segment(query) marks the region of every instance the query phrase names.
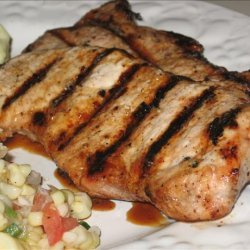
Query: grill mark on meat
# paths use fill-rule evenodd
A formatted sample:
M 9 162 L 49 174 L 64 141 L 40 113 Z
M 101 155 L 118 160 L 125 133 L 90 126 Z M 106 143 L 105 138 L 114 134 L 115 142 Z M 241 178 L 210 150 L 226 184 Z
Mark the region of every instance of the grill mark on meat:
M 203 47 L 195 40 L 189 37 L 174 32 L 168 31 L 158 31 L 163 32 L 165 36 L 171 38 L 176 45 L 179 49 L 181 48 L 183 54 L 183 58 L 191 58 L 196 59 L 202 62 L 206 65 L 210 67 L 213 71 L 217 71 L 221 70 L 221 68 L 213 64 L 206 59 L 203 54 Z M 151 53 L 148 50 L 137 45 L 136 40 L 139 38 L 140 34 L 131 34 L 127 35 L 125 34 L 121 34 L 122 31 L 118 30 L 110 24 L 111 19 L 107 21 L 96 18 L 97 19 L 88 19 L 87 22 L 89 25 L 98 26 L 103 28 L 109 31 L 122 40 L 126 44 L 130 47 L 130 49 L 138 54 L 138 56 L 144 60 L 149 61 L 153 65 L 157 67 L 162 66 L 158 64 L 158 62 L 154 60 Z
M 180 46 L 184 50 L 188 53 L 192 53 L 191 54 L 195 53 L 195 56 L 199 56 L 197 57 L 200 58 L 202 54 L 201 53 L 203 52 L 203 48 L 201 44 L 192 38 L 185 36 L 181 34 L 176 33 L 171 31 L 167 31 L 166 34 L 168 36 L 174 38 L 176 44 Z
M 20 97 L 26 93 L 31 87 L 40 82 L 45 78 L 48 72 L 51 68 L 54 64 L 55 65 L 58 60 L 59 59 L 55 59 L 44 67 L 39 69 L 37 72 L 33 73 L 33 74 L 30 78 L 23 82 L 23 84 L 16 90 L 14 94 L 6 99 L 5 102 L 2 107 L 3 110 L 7 108 L 13 103 Z
M 89 157 L 88 160 L 89 169 L 88 167 L 88 173 L 90 176 L 96 174 L 94 173 L 102 172 L 104 169 L 104 163 L 108 156 L 109 156 L 116 151 L 116 150 L 129 136 L 132 133 L 133 129 L 137 127 L 151 109 L 150 105 L 149 105 L 144 102 L 142 102 L 135 111 L 132 115 L 134 119 L 132 121 L 127 127 L 125 131 L 122 136 L 109 147 L 103 151 L 97 151 L 94 155 Z
M 51 34 L 53 35 L 62 41 L 68 46 L 71 47 L 76 46 L 76 44 L 68 39 L 67 36 L 64 35 L 64 33 L 60 32 L 60 30 L 53 29 L 55 30 L 51 30 L 50 33 Z
M 67 87 L 62 93 L 53 100 L 52 101 L 52 106 L 55 108 L 68 97 L 73 93 L 75 89 L 78 85 L 82 84 L 82 82 L 92 71 L 97 65 L 99 63 L 107 56 L 116 50 L 113 48 L 111 49 L 107 49 L 102 52 L 95 57 L 90 66 L 86 68 L 84 66 L 82 69 L 74 82 Z
M 114 87 L 109 90 L 110 94 L 110 95 L 104 102 L 94 113 L 89 119 L 88 121 L 81 124 L 76 128 L 71 136 L 63 143 L 58 146 L 59 151 L 63 150 L 68 146 L 75 136 L 80 133 L 89 122 L 92 119 L 112 100 L 114 100 L 126 92 L 126 85 L 133 77 L 136 72 L 142 67 L 147 65 L 147 63 L 143 63 L 141 64 L 135 64 L 129 67 L 126 71 L 121 74 L 117 83 Z
M 223 135 L 224 129 L 226 127 L 237 127 L 238 125 L 235 119 L 236 119 L 237 114 L 240 112 L 240 108 L 234 108 L 236 109 L 232 109 L 226 112 L 219 117 L 217 117 L 210 123 L 208 127 L 208 131 L 209 137 L 213 144 L 215 145 L 218 143 L 218 139 Z
M 89 175 L 93 175 L 97 173 L 102 172 L 104 169 L 104 165 L 107 158 L 112 154 L 120 147 L 123 142 L 125 142 L 132 133 L 141 123 L 144 119 L 150 112 L 153 108 L 157 108 L 158 107 L 160 102 L 165 96 L 167 92 L 174 88 L 181 79 L 181 77 L 176 76 L 172 76 L 164 85 L 157 90 L 154 97 L 151 102 L 147 104 L 144 102 L 141 103 L 133 113 L 132 116 L 133 117 L 132 122 L 126 127 L 125 131 L 121 137 L 106 149 L 103 151 L 99 151 L 94 154 L 94 155 L 89 157 L 88 160 L 89 167 L 88 172 Z
M 208 100 L 214 97 L 214 87 L 210 87 L 210 88 L 205 90 L 199 97 L 197 97 L 189 107 L 185 107 L 179 115 L 171 122 L 169 126 L 159 139 L 152 144 L 148 150 L 145 157 L 143 167 L 143 173 L 144 173 L 152 166 L 154 159 L 157 154 L 167 143 L 186 123 L 192 116 L 195 111 L 201 107 Z
M 105 21 L 96 19 L 94 20 L 88 20 L 87 24 L 90 25 L 100 27 L 107 30 L 113 34 L 121 39 L 124 43 L 128 45 L 131 50 L 137 53 L 139 57 L 143 59 L 143 60 L 150 61 L 151 64 L 156 66 L 156 64 L 149 60 L 148 56 L 136 46 L 135 45 L 133 41 L 133 37 L 132 35 L 125 37 L 127 36 L 122 36 L 119 31 L 112 27 L 111 28 L 108 21 Z
M 165 97 L 166 93 L 172 89 L 176 86 L 178 82 L 180 82 L 183 78 L 179 76 L 173 76 L 175 75 L 171 76 L 169 83 L 162 87 L 158 89 L 151 105 L 157 108 L 159 107 L 159 104 L 162 98 L 163 99 Z
M 40 111 L 41 112 L 38 112 L 34 113 L 33 118 L 32 116 L 32 121 L 33 125 L 39 126 L 43 126 L 44 125 L 46 120 L 46 116 L 45 113 Z

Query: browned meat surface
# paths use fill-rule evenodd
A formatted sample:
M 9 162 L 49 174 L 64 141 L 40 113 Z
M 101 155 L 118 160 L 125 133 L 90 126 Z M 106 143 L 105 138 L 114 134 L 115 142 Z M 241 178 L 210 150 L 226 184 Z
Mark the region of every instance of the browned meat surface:
M 97 26 L 104 27 L 123 39 L 140 57 L 150 62 L 168 72 L 188 77 L 196 81 L 211 80 L 215 82 L 223 81 L 234 87 L 238 87 L 235 85 L 241 85 L 244 90 L 250 93 L 250 82 L 243 78 L 236 72 L 228 72 L 225 68 L 213 64 L 206 59 L 203 54 L 203 48 L 201 44 L 192 38 L 172 32 L 154 29 L 149 27 L 138 26 L 135 19 L 140 19 L 140 14 L 132 12 L 130 5 L 127 0 L 115 0 L 102 5 L 98 8 L 90 11 L 79 20 L 75 26 L 81 27 L 79 26 L 86 24 L 93 24 Z
M 139 56 L 160 67 L 166 71 L 189 77 L 195 80 L 203 80 L 208 76 L 217 73 L 224 72 L 224 69 L 213 65 L 206 60 L 203 55 L 203 46 L 193 39 L 173 32 L 161 31 L 146 27 L 142 27 L 137 25 L 134 20 L 137 15 L 132 12 L 129 3 L 125 0 L 116 0 L 108 3 L 95 10 L 91 11 L 80 20 L 75 26 L 67 28 L 61 28 L 48 31 L 25 49 L 25 53 L 32 50 L 56 48 L 69 46 L 82 45 L 100 46 L 110 48 L 114 47 L 124 49 L 129 52 Z
M 247 70 L 249 71 L 245 71 L 240 73 L 239 74 L 243 81 L 250 82 L 250 70 Z
M 0 116 L 1 140 L 15 133 L 26 134 L 42 143 L 60 168 L 66 171 L 78 187 L 94 196 L 105 198 L 150 202 L 160 209 L 167 215 L 179 220 L 191 221 L 217 219 L 230 212 L 239 194 L 250 178 L 250 110 L 249 97 L 239 89 L 228 88 L 222 80 L 215 84 L 209 81 L 199 83 L 167 73 L 132 56 L 122 50 L 91 47 L 75 47 L 43 51 L 39 50 L 16 57 L 0 68 L 1 111 Z
M 89 12 L 73 27 L 63 28 L 48 31 L 25 49 L 27 51 L 65 47 L 71 47 L 77 45 L 87 45 L 104 47 L 109 48 L 118 48 L 123 49 L 132 54 L 140 57 L 161 68 L 166 71 L 179 75 L 185 76 L 198 81 L 207 80 L 211 80 L 216 84 L 223 84 L 235 88 L 240 88 L 244 91 L 250 92 L 250 85 L 246 78 L 242 77 L 236 72 L 229 72 L 224 68 L 211 64 L 203 55 L 203 46 L 193 39 L 173 32 L 162 31 L 147 27 L 138 26 L 135 21 L 139 14 L 133 13 L 129 4 L 126 0 L 117 0 L 109 2 L 98 8 Z
M 107 48 L 119 48 L 124 50 L 128 52 L 133 55 L 137 54 L 118 36 L 117 36 L 112 32 L 104 28 L 98 26 L 92 25 L 84 25 L 79 27 L 72 27 L 60 28 L 48 31 L 25 49 L 24 52 L 28 52 L 41 49 L 48 49 L 69 47 L 85 45 L 97 46 Z
M 207 60 L 203 55 L 203 46 L 195 40 L 189 37 L 183 35 L 168 31 L 157 30 L 149 27 L 138 26 L 135 21 L 136 19 L 140 19 L 140 15 L 132 11 L 130 5 L 127 0 L 117 0 L 115 1 L 111 1 L 96 9 L 92 10 L 76 23 L 76 26 L 80 26 L 84 24 L 92 24 L 103 27 L 111 31 L 115 34 L 123 38 L 133 50 L 137 52 L 140 56 L 166 71 L 171 72 L 178 75 L 182 75 L 198 81 L 203 80 L 211 75 L 223 73 L 225 69 L 214 65 Z

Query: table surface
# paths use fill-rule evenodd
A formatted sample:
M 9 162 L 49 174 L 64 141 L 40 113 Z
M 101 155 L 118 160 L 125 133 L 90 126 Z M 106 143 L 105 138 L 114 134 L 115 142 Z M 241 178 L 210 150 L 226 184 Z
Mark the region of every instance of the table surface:
M 234 0 L 206 0 L 206 2 L 209 2 L 215 4 L 220 5 L 227 8 L 237 11 L 246 15 L 250 16 L 250 0 L 238 0 L 240 1 Z

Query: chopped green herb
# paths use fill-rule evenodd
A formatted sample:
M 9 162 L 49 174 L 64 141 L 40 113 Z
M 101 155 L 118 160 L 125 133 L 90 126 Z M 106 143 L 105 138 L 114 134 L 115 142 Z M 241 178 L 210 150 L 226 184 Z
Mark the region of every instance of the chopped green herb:
M 5 206 L 5 215 L 10 218 L 17 218 L 17 214 L 15 210 L 8 206 Z
M 83 221 L 79 222 L 79 224 L 88 230 L 90 227 L 90 226 L 87 222 Z
M 17 237 L 24 231 L 15 223 L 13 223 L 7 227 L 4 231 L 5 232 L 12 236 L 13 237 Z

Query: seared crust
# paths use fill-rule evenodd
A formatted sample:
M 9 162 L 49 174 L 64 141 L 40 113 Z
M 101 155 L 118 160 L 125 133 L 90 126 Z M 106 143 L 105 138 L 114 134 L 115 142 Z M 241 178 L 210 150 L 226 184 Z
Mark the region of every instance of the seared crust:
M 84 46 L 88 45 L 107 48 L 119 48 L 124 50 L 128 52 L 133 55 L 137 54 L 118 36 L 117 36 L 112 32 L 104 28 L 98 26 L 87 24 L 89 25 L 84 25 L 77 27 L 68 27 L 55 29 L 47 31 L 40 37 L 26 48 L 25 48 L 23 52 L 28 52 L 36 50 L 47 49 L 61 48 L 77 46 Z
M 217 219 L 230 212 L 241 190 L 249 180 L 250 139 L 250 107 L 248 95 L 238 88 L 229 88 L 228 81 L 215 81 L 194 82 L 184 77 L 179 77 L 165 72 L 119 49 L 108 49 L 86 46 L 43 51 L 39 50 L 16 57 L 0 68 L 1 114 L 0 113 L 1 140 L 15 133 L 26 134 L 42 143 L 60 168 L 67 172 L 78 187 L 92 195 L 104 198 L 151 202 L 166 214 L 178 220 L 191 221 Z
M 203 54 L 203 46 L 197 41 L 191 38 L 174 32 L 157 30 L 149 27 L 138 26 L 135 21 L 140 15 L 132 11 L 130 5 L 127 0 L 118 0 L 114 1 L 111 1 L 96 9 L 91 10 L 78 21 L 75 26 L 79 27 L 85 24 L 93 24 L 110 30 L 115 34 L 123 39 L 133 50 L 137 52 L 139 56 L 149 61 L 164 70 L 178 75 L 182 75 L 198 81 L 205 80 L 208 76 L 219 74 L 225 70 L 224 68 L 216 66 L 206 60 Z
M 205 58 L 203 54 L 203 48 L 201 44 L 192 38 L 183 35 L 168 31 L 157 30 L 153 28 L 138 26 L 134 20 L 141 18 L 139 14 L 132 11 L 129 3 L 125 0 L 115 0 L 107 3 L 96 9 L 92 10 L 80 19 L 73 27 L 54 29 L 47 32 L 26 48 L 25 52 L 34 50 L 66 47 L 70 47 L 78 45 L 84 45 L 99 46 L 109 48 L 120 48 L 125 50 L 134 56 L 138 56 L 160 68 L 168 72 L 187 77 L 197 81 L 212 80 L 216 86 L 222 82 L 229 87 L 239 88 L 250 94 L 250 80 L 246 77 L 246 73 L 242 75 L 236 72 L 228 72 L 225 68 L 214 65 Z

